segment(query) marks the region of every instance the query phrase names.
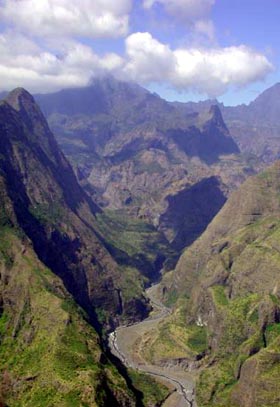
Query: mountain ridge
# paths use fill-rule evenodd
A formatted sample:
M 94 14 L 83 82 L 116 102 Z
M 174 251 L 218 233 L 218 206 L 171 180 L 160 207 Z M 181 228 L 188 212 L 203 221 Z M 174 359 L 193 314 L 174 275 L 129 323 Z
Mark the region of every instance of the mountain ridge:
M 185 108 L 165 101 L 159 97 L 136 85 L 107 78 L 102 80 L 96 80 L 88 88 L 66 90 L 55 94 L 34 96 L 47 116 L 48 121 L 61 147 L 73 165 L 81 183 L 94 200 L 103 208 L 114 210 L 123 210 L 131 216 L 144 219 L 164 233 L 167 239 L 175 235 L 181 236 L 183 240 L 173 243 L 169 240 L 176 250 L 180 250 L 185 244 L 184 239 L 185 232 L 178 229 L 181 225 L 171 223 L 159 225 L 165 219 L 164 214 L 168 207 L 168 196 L 176 194 L 179 198 L 184 196 L 183 192 L 205 179 L 215 176 L 222 194 L 226 196 L 234 184 L 239 183 L 246 177 L 246 171 L 251 171 L 243 158 L 238 159 L 239 150 L 229 133 L 218 107 L 211 107 L 205 112 L 186 112 Z M 236 176 L 230 169 L 231 164 L 236 167 Z M 230 160 L 230 164 L 226 164 L 227 157 L 235 156 Z M 85 109 L 83 112 L 83 95 L 85 95 Z M 94 107 L 100 100 L 99 111 Z M 213 217 L 215 213 L 211 213 L 205 217 Z

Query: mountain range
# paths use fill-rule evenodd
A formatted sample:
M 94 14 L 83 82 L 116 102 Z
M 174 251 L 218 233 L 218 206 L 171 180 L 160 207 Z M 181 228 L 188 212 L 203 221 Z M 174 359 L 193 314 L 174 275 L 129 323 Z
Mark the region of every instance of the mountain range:
M 254 154 L 267 164 L 271 163 L 279 158 L 279 121 L 280 107 L 279 102 L 280 88 L 280 84 L 277 83 L 260 94 L 257 98 L 247 105 L 243 104 L 238 106 L 226 106 L 213 100 L 197 103 L 186 103 L 181 106 L 185 106 L 187 111 L 205 111 L 213 104 L 219 106 L 231 135 L 242 153 L 249 154 Z
M 270 88 L 248 106 L 226 107 L 212 100 L 196 104 L 168 102 L 134 84 L 110 78 L 96 79 L 89 87 L 63 90 L 57 93 L 31 96 L 26 90 L 19 88 L 4 96 L 0 106 L 0 406 L 122 406 L 155 407 L 162 404 L 170 391 L 152 378 L 136 372 L 131 373 L 108 350 L 108 333 L 120 325 L 133 324 L 147 317 L 153 306 L 145 296 L 145 288 L 158 281 L 158 296 L 171 310 L 160 324 L 145 337 L 143 352 L 158 366 L 181 365 L 195 376 L 197 404 L 206 407 L 250 407 L 279 406 L 280 348 L 279 216 L 280 166 L 278 161 L 266 168 L 279 157 L 278 137 L 279 85 Z
M 162 231 L 175 250 L 180 250 L 195 239 L 205 228 L 224 203 L 229 192 L 238 185 L 251 173 L 255 171 L 250 162 L 239 154 L 239 149 L 230 134 L 223 120 L 219 107 L 213 106 L 202 112 L 186 112 L 186 107 L 170 103 L 136 85 L 109 78 L 96 81 L 88 88 L 65 90 L 55 94 L 39 95 L 35 97 L 56 136 L 60 146 L 71 162 L 81 183 L 94 200 L 105 209 L 120 210 L 152 223 L 158 230 Z M 200 190 L 212 197 L 207 206 L 200 196 Z

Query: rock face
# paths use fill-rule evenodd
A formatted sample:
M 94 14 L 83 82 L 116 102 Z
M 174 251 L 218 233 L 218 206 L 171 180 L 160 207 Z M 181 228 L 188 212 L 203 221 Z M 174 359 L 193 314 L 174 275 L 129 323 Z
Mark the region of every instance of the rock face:
M 198 235 L 187 236 L 188 230 L 184 228 L 188 221 L 193 224 L 203 219 L 202 224 L 197 226 L 197 232 L 202 230 L 206 227 L 205 220 L 211 219 L 221 207 L 229 190 L 237 186 L 252 170 L 242 158 L 236 158 L 239 150 L 229 133 L 218 106 L 213 106 L 199 114 L 195 112 L 187 112 L 183 105 L 168 102 L 138 86 L 110 79 L 97 80 L 88 88 L 66 90 L 50 95 L 37 95 L 36 99 L 45 113 L 61 147 L 76 169 L 77 175 L 83 185 L 100 206 L 116 210 L 124 209 L 130 215 L 145 219 L 160 229 L 177 250 L 182 248 Z M 209 208 L 209 213 L 205 213 L 206 207 L 202 208 L 202 213 L 197 209 L 195 218 L 191 219 L 191 211 L 186 221 L 179 225 L 177 221 L 172 224 L 171 206 L 174 197 L 177 210 L 184 205 L 184 198 L 192 193 L 193 188 L 198 192 L 203 184 L 202 179 L 216 177 L 213 186 L 214 190 L 209 192 L 213 197 L 218 188 L 222 199 L 215 199 L 215 204 Z M 183 211 L 173 216 L 184 216 Z M 205 182 L 209 188 L 213 184 Z
M 250 154 L 254 153 L 266 163 L 271 163 L 279 158 L 280 151 L 279 146 L 280 124 L 279 116 L 280 112 L 279 98 L 280 96 L 280 83 L 273 86 L 262 93 L 252 102 L 248 106 L 244 105 L 233 107 L 224 107 L 222 110 L 225 120 L 234 139 L 238 145 L 241 151 Z
M 280 163 L 276 162 L 271 168 L 257 176 L 249 178 L 230 198 L 202 235 L 180 258 L 167 292 L 189 298 L 184 314 L 188 326 L 199 325 L 207 334 L 208 348 L 202 356 L 202 363 L 205 367 L 200 376 L 197 394 L 199 403 L 204 406 L 238 406 L 255 407 L 267 405 L 279 406 L 280 340 L 280 319 L 279 240 L 280 226 L 279 222 L 280 208 L 279 194 L 280 190 Z
M 1 131 L 0 146 L 1 155 L 0 166 L 8 194 L 12 203 L 16 222 L 30 239 L 40 260 L 59 276 L 75 299 L 89 314 L 97 324 L 95 310 L 101 309 L 103 322 L 115 324 L 122 313 L 125 318 L 128 303 L 129 313 L 131 317 L 130 302 L 134 299 L 126 285 L 126 273 L 104 246 L 106 238 L 99 233 L 96 217 L 102 211 L 88 197 L 79 185 L 71 167 L 59 149 L 43 115 L 30 94 L 22 89 L 16 89 L 0 104 L 0 127 Z M 137 296 L 142 304 L 138 318 L 142 318 L 145 307 L 145 298 Z M 121 302 L 119 292 L 125 300 Z M 134 311 L 136 320 L 138 310 Z
M 185 111 L 189 113 L 198 111 L 202 112 L 208 110 L 211 104 L 219 106 L 226 124 L 229 130 L 231 135 L 242 153 L 250 155 L 256 160 L 256 157 L 266 164 L 274 162 L 280 155 L 279 143 L 280 129 L 280 107 L 279 103 L 280 97 L 280 84 L 278 83 L 263 92 L 253 101 L 248 105 L 243 105 L 232 107 L 228 107 L 213 100 L 197 103 L 192 103 L 180 104 L 181 108 L 185 108 Z M 257 161 L 254 165 L 261 165 Z

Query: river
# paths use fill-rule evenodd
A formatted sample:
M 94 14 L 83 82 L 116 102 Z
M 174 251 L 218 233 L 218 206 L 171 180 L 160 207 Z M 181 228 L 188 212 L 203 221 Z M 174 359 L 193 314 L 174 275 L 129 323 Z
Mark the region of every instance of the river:
M 140 339 L 148 332 L 157 328 L 158 324 L 167 316 L 172 312 L 161 303 L 157 297 L 157 291 L 158 285 L 154 285 L 146 290 L 146 296 L 148 297 L 153 308 L 153 311 L 149 317 L 142 321 L 128 326 L 121 326 L 109 335 L 109 345 L 112 353 L 120 359 L 125 366 L 148 374 L 158 379 L 169 387 L 173 386 L 174 390 L 166 400 L 162 407 L 197 407 L 194 394 L 194 382 L 191 375 L 183 370 L 180 366 L 168 367 L 161 367 L 148 363 L 143 357 L 141 353 L 136 351 Z

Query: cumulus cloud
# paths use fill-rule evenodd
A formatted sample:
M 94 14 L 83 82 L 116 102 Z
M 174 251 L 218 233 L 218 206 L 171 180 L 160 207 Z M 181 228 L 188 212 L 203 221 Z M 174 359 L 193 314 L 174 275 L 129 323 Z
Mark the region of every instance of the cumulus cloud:
M 169 46 L 161 43 L 152 37 L 152 36 L 149 32 L 143 33 L 138 32 L 131 35 L 126 39 L 126 45 L 127 61 L 124 70 L 125 77 L 130 77 L 131 79 L 146 83 L 152 81 L 160 81 L 164 78 L 168 78 L 172 72 L 175 62 L 174 55 Z
M 126 78 L 129 77 L 145 84 L 153 81 L 162 82 L 166 82 L 179 89 L 192 90 L 207 94 L 214 97 L 223 94 L 229 86 L 243 86 L 252 82 L 262 79 L 274 68 L 265 56 L 243 45 L 224 48 L 204 49 L 184 48 L 172 50 L 168 45 L 163 44 L 156 40 L 148 33 L 134 33 L 126 39 L 127 59 L 126 64 L 123 70 Z
M 35 43 L 23 36 L 9 33 L 0 35 L 0 52 L 1 56 L 0 65 L 0 88 L 8 90 L 18 86 L 26 87 L 30 92 L 49 92 L 68 87 L 87 86 L 93 77 L 108 73 L 113 73 L 121 68 L 123 62 L 122 58 L 113 53 L 108 53 L 101 57 L 94 53 L 91 48 L 75 41 L 68 41 L 56 52 L 52 52 L 43 50 Z
M 227 88 L 232 85 L 239 87 L 244 86 L 252 82 L 263 79 L 273 69 L 272 65 L 264 55 L 260 54 L 245 46 L 242 45 L 223 48 L 216 48 L 211 50 L 189 49 L 179 49 L 174 51 L 174 55 L 176 59 L 176 64 L 173 76 L 170 80 L 173 84 L 179 88 L 192 89 L 209 95 L 213 97 L 218 96 L 226 92 Z
M 70 39 L 66 41 L 57 41 L 54 48 L 47 47 L 43 48 L 24 35 L 13 32 L 0 34 L 0 89 L 10 89 L 17 86 L 23 86 L 33 92 L 48 92 L 67 87 L 87 86 L 92 78 L 109 73 L 126 80 L 130 79 L 145 85 L 152 82 L 167 83 L 177 89 L 191 90 L 207 94 L 212 97 L 220 96 L 231 86 L 244 86 L 252 82 L 263 79 L 273 68 L 271 64 L 265 56 L 243 45 L 224 48 L 203 49 L 195 48 L 188 48 L 172 49 L 168 44 L 164 44 L 152 37 L 151 33 L 134 33 L 127 37 L 125 41 L 126 54 L 122 57 L 115 53 L 108 53 L 102 56 L 96 54 L 90 47 Z
M 45 36 L 71 35 L 76 36 L 101 37 L 117 37 L 126 35 L 128 31 L 129 19 L 129 15 L 132 5 L 132 0 L 46 0 L 2 0 L 0 3 L 0 16 L 1 20 L 12 24 L 26 32 L 32 33 L 36 35 Z

